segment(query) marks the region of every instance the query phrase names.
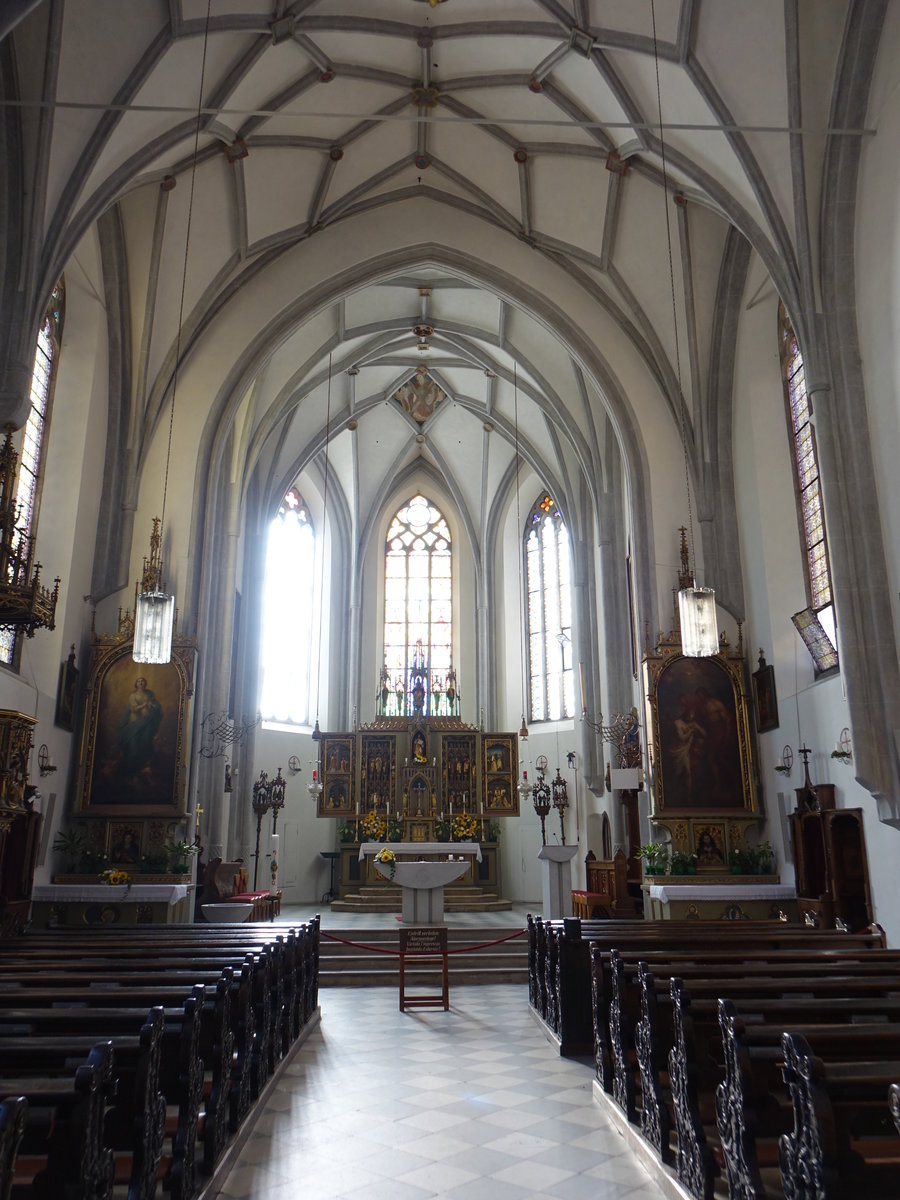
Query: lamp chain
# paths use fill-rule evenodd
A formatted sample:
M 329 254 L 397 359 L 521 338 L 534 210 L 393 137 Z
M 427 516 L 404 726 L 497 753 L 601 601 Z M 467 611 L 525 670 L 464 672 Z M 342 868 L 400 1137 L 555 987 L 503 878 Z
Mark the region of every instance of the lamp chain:
M 696 567 L 690 479 L 686 426 L 686 408 L 682 386 L 675 285 L 668 196 L 669 191 L 665 140 L 661 106 L 661 94 L 655 6 L 655 0 L 651 0 L 652 34 L 653 42 L 661 157 L 663 178 L 665 222 L 671 295 L 681 437 L 683 452 L 688 513 L 689 551 L 692 582 L 696 585 Z
M 329 354 L 326 417 L 324 483 L 323 488 L 322 543 L 321 577 L 320 586 L 320 619 L 317 676 L 316 715 L 316 726 L 318 729 L 321 674 L 322 640 L 322 615 L 324 611 L 324 585 L 325 563 L 324 547 L 329 465 L 330 425 L 332 377 L 332 353 Z
M 200 130 L 202 121 L 202 106 L 212 0 L 208 0 L 205 24 L 194 145 L 191 170 L 189 200 L 186 227 L 184 260 L 177 329 L 175 361 L 173 371 L 172 391 L 160 529 L 164 531 L 171 449 L 172 445 L 176 396 L 181 350 L 183 318 L 190 239 Z
M 526 696 L 526 688 L 524 664 L 524 631 L 522 577 L 522 548 L 518 544 L 517 553 L 519 605 L 520 617 L 520 677 L 523 689 L 523 714 L 522 723 L 525 728 L 525 719 L 524 712 Z M 514 409 L 516 464 L 516 481 L 517 539 L 521 536 L 519 472 L 520 465 L 519 442 L 518 413 L 517 364 L 514 360 Z

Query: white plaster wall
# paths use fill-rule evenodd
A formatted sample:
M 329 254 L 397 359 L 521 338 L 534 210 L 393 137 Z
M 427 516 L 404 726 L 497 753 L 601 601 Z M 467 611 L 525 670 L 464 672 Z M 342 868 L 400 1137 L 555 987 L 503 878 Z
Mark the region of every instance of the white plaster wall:
M 84 238 L 66 272 L 66 314 L 49 433 L 46 444 L 35 557 L 43 563 L 42 581 L 51 587 L 55 574 L 61 578 L 55 630 L 39 630 L 32 639 L 24 639 L 19 675 L 0 669 L 0 707 L 15 709 L 39 717 L 29 775 L 41 793 L 39 805 L 47 818 L 42 836 L 44 846 L 35 875 L 36 882 L 48 882 L 54 865 L 50 846 L 57 831 L 71 820 L 65 812 L 66 794 L 73 789 L 78 767 L 78 730 L 71 734 L 54 725 L 59 668 L 74 642 L 82 689 L 88 676 L 91 612 L 89 593 L 106 435 L 107 371 L 105 317 L 101 301 L 96 241 L 91 233 Z M 45 743 L 57 771 L 41 779 L 38 772 L 37 751 Z
M 802 764 L 797 751 L 803 742 L 813 750 L 809 768 L 813 782 L 835 783 L 838 808 L 862 808 L 876 920 L 885 927 L 891 945 L 900 944 L 900 886 L 896 870 L 900 832 L 879 822 L 873 797 L 854 781 L 853 768 L 830 758 L 843 728 L 851 725 L 839 675 L 816 681 L 811 659 L 789 618 L 806 604 L 798 527 L 776 333 L 777 299 L 772 293 L 743 313 L 737 344 L 735 399 L 735 475 L 747 609 L 745 637 L 751 672 L 756 666 L 756 651 L 762 646 L 768 663 L 775 667 L 780 727 L 758 737 L 761 800 L 769 820 L 766 833 L 775 847 L 784 880 L 794 877 L 785 814 L 796 806 L 793 789 L 803 784 Z M 774 772 L 786 743 L 794 750 L 794 767 L 790 778 Z M 753 263 L 746 294 L 754 295 L 759 279 L 759 263 Z

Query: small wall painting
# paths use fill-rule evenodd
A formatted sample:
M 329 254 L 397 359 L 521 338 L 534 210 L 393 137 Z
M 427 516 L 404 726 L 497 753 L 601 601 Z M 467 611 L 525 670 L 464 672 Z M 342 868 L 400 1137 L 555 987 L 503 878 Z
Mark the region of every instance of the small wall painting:
M 759 651 L 759 669 L 752 675 L 755 706 L 756 727 L 759 734 L 779 728 L 779 723 L 775 682 L 774 667 L 766 663 L 762 649 Z
M 721 872 L 727 870 L 727 860 L 725 848 L 725 823 L 695 823 L 693 827 L 694 853 L 696 855 L 698 872 L 707 871 Z

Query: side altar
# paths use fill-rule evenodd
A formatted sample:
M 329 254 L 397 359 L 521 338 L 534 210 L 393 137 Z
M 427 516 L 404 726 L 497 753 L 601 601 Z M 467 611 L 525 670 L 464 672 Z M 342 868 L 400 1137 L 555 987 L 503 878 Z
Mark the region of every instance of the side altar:
M 771 845 L 761 837 L 766 816 L 759 792 L 755 736 L 760 717 L 751 712 L 741 621 L 735 647 L 721 634 L 716 652 L 699 658 L 683 654 L 677 598 L 673 590 L 673 627 L 668 635 L 659 632 L 655 646 L 650 646 L 649 629 L 642 664 L 651 783 L 649 820 L 659 839 L 644 848 L 644 914 L 651 919 L 796 919 L 795 890 L 779 882 Z M 686 530 L 682 528 L 678 592 L 691 586 Z

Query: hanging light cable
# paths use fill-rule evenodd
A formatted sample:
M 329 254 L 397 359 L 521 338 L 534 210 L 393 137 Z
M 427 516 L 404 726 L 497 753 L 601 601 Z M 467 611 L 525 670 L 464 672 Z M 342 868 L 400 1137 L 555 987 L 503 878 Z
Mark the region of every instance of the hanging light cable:
M 319 740 L 321 733 L 319 722 L 319 704 L 321 680 L 322 638 L 322 615 L 324 611 L 325 544 L 325 530 L 329 468 L 330 422 L 332 378 L 332 353 L 329 352 L 326 418 L 324 482 L 323 490 L 322 541 L 322 548 L 319 609 L 320 617 L 317 671 L 316 718 L 312 736 L 314 740 Z
M 688 448 L 686 426 L 686 409 L 682 386 L 677 314 L 672 245 L 669 211 L 669 189 L 664 129 L 662 120 L 661 97 L 655 6 L 655 0 L 651 0 L 652 28 L 664 195 L 664 205 L 673 323 L 681 439 L 682 444 L 688 512 L 689 544 L 691 586 L 682 586 L 678 593 L 678 599 L 682 652 L 687 657 L 704 657 L 714 655 L 718 650 L 718 638 L 714 589 L 697 586 Z
M 527 739 L 529 735 L 524 713 L 526 692 L 526 685 L 524 661 L 524 615 L 522 581 L 522 556 L 521 547 L 517 545 L 518 581 L 520 624 L 520 675 L 523 691 L 523 706 L 522 721 L 519 733 L 520 738 Z M 517 374 L 517 364 L 514 362 L 514 415 L 515 429 L 516 477 L 517 540 L 521 533 L 519 478 L 520 455 L 519 448 Z
M 139 592 L 135 600 L 135 618 L 132 656 L 135 662 L 163 664 L 171 660 L 175 610 L 175 594 L 165 592 L 163 581 L 163 561 L 161 557 L 162 534 L 164 529 L 178 377 L 181 353 L 183 319 L 199 140 L 202 118 L 202 105 L 212 0 L 208 0 L 202 54 L 199 90 L 185 239 L 185 245 L 173 374 L 161 517 L 153 519 L 149 559 L 145 558 Z

